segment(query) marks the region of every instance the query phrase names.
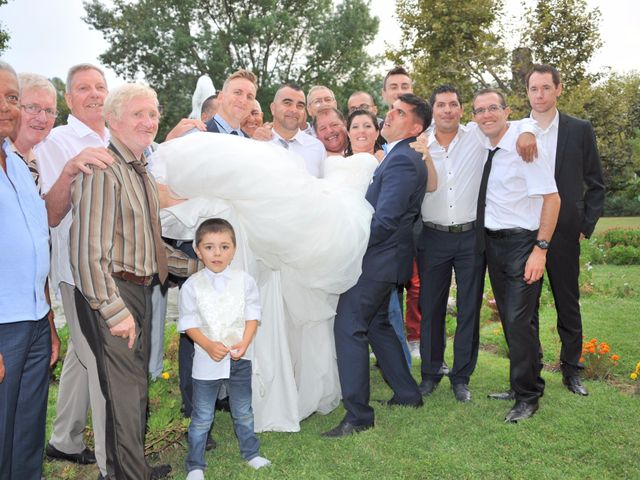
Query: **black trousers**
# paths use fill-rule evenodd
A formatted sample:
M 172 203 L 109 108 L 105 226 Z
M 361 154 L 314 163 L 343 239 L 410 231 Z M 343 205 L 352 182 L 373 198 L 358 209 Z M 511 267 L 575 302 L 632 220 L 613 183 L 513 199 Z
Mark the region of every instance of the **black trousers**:
M 457 321 L 454 342 L 454 362 L 449 374 L 452 383 L 468 383 L 477 363 L 479 343 L 479 320 L 484 284 L 485 262 L 484 255 L 477 253 L 476 234 L 475 230 L 458 233 L 443 232 L 424 226 L 420 239 L 418 253 L 418 266 L 420 274 L 420 306 L 422 314 L 420 351 L 422 361 L 421 372 L 423 380 L 440 381 L 443 375 L 446 329 L 445 320 L 452 273 L 455 270 L 457 286 Z
M 555 230 L 547 255 L 546 271 L 554 299 L 557 315 L 557 328 L 561 341 L 560 359 L 562 372 L 565 377 L 579 375 L 579 360 L 581 356 L 583 339 L 581 315 L 579 301 L 580 296 L 579 281 L 580 265 L 579 260 L 580 254 L 579 233 L 569 234 L 561 230 Z M 536 311 L 536 327 L 538 324 L 538 316 Z
M 395 287 L 394 283 L 374 281 L 360 277 L 356 285 L 340 296 L 334 326 L 337 360 L 344 406 L 347 411 L 344 420 L 356 425 L 372 425 L 374 421 L 374 410 L 369 406 L 370 388 L 369 365 L 369 343 L 372 348 L 385 379 L 394 392 L 393 400 L 402 403 L 418 403 L 421 399 L 421 395 L 407 365 L 400 342 L 388 319 L 388 308 L 391 292 Z
M 486 251 L 488 270 L 493 291 L 509 350 L 510 366 L 510 383 L 518 401 L 535 402 L 544 394 L 544 382 L 539 375 L 539 363 L 540 341 L 535 323 L 536 313 L 540 292 L 540 281 L 528 285 L 523 279 L 525 264 L 535 244 L 537 231 L 522 230 L 518 233 L 511 234 L 503 230 L 491 233 L 487 230 L 486 239 Z
M 108 478 L 120 480 L 146 480 L 150 478 L 151 470 L 145 459 L 144 452 L 144 442 L 148 396 L 148 365 L 150 349 L 150 334 L 152 306 L 151 302 L 152 288 L 137 285 L 118 279 L 114 279 L 122 299 L 135 319 L 137 335 L 133 349 L 128 348 L 128 340 L 111 335 L 109 327 L 98 311 L 92 309 L 80 291 L 76 289 L 75 296 L 80 326 L 96 358 L 97 367 L 101 388 L 106 400 L 106 423 L 105 428 Z

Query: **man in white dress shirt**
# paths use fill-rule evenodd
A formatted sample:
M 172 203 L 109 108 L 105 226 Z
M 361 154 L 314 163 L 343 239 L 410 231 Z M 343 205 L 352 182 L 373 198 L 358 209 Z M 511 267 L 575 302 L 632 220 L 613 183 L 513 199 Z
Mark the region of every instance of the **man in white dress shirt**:
M 437 170 L 438 184 L 436 191 L 426 193 L 421 209 L 423 227 L 418 245 L 418 262 L 420 273 L 421 335 L 422 381 L 420 388 L 423 395 L 431 395 L 445 374 L 443 364 L 446 345 L 445 322 L 452 268 L 455 272 L 457 287 L 456 303 L 458 308 L 454 344 L 454 362 L 448 374 L 455 397 L 460 403 L 472 400 L 468 384 L 477 362 L 479 342 L 479 318 L 484 284 L 485 256 L 477 251 L 475 225 L 478 193 L 486 151 L 484 147 L 484 136 L 474 122 L 466 126 L 460 124 L 464 109 L 459 93 L 452 85 L 441 85 L 435 89 L 431 97 L 435 127 L 430 131 L 422 148 L 427 147 Z M 526 121 L 510 125 L 521 133 L 519 137 L 523 150 L 536 145 L 533 122 Z
M 317 139 L 299 129 L 299 117 L 305 108 L 305 95 L 301 88 L 294 84 L 286 84 L 279 88 L 276 93 L 270 107 L 273 117 L 272 142 L 281 146 L 297 154 L 303 158 L 305 167 L 310 174 L 316 177 L 322 177 L 323 164 L 326 154 L 323 144 Z
M 106 128 L 102 113 L 102 107 L 108 91 L 103 72 L 91 64 L 81 64 L 70 68 L 67 79 L 65 99 L 71 110 L 66 125 L 57 127 L 50 134 L 35 150 L 40 172 L 42 189 L 45 197 L 52 239 L 51 287 L 60 291 L 66 320 L 69 327 L 68 349 L 63 365 L 58 395 L 55 420 L 52 433 L 46 451 L 48 457 L 80 463 L 97 463 L 102 475 L 106 475 L 105 426 L 105 401 L 99 383 L 95 358 L 80 328 L 74 300 L 74 282 L 69 261 L 69 231 L 71 223 L 71 185 L 76 176 L 81 173 L 91 174 L 88 164 L 103 168 L 113 162 L 105 147 L 109 144 L 109 132 Z M 84 445 L 83 436 L 89 407 L 91 407 L 95 444 L 95 455 Z
M 517 132 L 506 123 L 510 111 L 501 92 L 486 88 L 476 94 L 473 104 L 474 119 L 486 137 L 485 144 L 488 155 L 480 184 L 477 213 L 478 247 L 481 252 L 485 250 L 491 283 L 509 349 L 511 386 L 516 402 L 505 418 L 505 422 L 516 422 L 530 417 L 538 410 L 538 402 L 544 391 L 544 381 L 539 376 L 538 367 L 540 344 L 534 318 L 540 291 L 540 280 L 544 272 L 547 250 L 557 222 L 560 203 L 551 165 L 544 151 L 538 147 L 538 159 L 530 163 L 523 163 L 516 150 Z M 513 398 L 506 392 L 493 398 Z

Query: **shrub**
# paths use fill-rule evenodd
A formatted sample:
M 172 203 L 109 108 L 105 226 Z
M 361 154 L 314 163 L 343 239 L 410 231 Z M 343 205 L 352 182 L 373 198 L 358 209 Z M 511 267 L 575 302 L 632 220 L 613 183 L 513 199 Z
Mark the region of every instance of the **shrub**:
M 605 216 L 619 217 L 626 216 L 640 216 L 640 200 L 637 198 L 631 198 L 620 196 L 609 196 L 605 198 L 604 211 Z
M 615 228 L 609 229 L 604 233 L 603 241 L 607 247 L 611 247 L 619 245 L 640 247 L 640 229 L 624 228 Z
M 617 245 L 612 247 L 608 250 L 606 255 L 607 263 L 617 265 L 635 265 L 640 264 L 640 248 L 638 248 L 633 246 Z
M 605 246 L 600 239 L 596 238 L 591 238 L 581 242 L 581 264 L 589 263 L 590 264 L 601 264 L 605 263 Z

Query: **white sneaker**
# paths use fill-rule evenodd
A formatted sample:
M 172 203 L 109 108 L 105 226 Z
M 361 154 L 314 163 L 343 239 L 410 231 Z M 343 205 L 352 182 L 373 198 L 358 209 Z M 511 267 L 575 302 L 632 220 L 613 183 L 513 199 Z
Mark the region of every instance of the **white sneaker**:
M 249 466 L 250 466 L 256 470 L 271 465 L 271 462 L 267 459 L 263 457 L 259 456 L 257 456 L 247 462 Z
M 188 474 L 186 478 L 186 480 L 204 480 L 204 474 L 203 470 L 199 469 L 195 469 L 197 470 L 191 470 Z
M 416 341 L 409 341 L 408 343 L 410 354 L 413 359 L 419 359 L 421 358 L 420 351 L 420 341 L 418 340 Z

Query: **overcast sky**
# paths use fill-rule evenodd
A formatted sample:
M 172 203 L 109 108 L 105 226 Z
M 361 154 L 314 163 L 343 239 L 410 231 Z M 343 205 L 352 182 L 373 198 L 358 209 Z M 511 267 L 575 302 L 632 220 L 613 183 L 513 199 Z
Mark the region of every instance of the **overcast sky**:
M 8 4 L 0 7 L 0 20 L 11 36 L 9 47 L 1 57 L 20 72 L 37 72 L 49 77 L 56 76 L 65 79 L 67 69 L 74 64 L 84 62 L 99 63 L 96 57 L 107 49 L 107 45 L 99 32 L 93 30 L 81 19 L 85 13 L 81 0 L 9 0 Z M 637 29 L 640 24 L 640 0 L 589 0 L 589 6 L 598 6 L 602 12 L 601 33 L 604 45 L 594 57 L 590 67 L 593 72 L 609 67 L 618 72 L 640 71 L 640 36 Z M 394 17 L 394 0 L 371 0 L 372 13 L 380 18 L 380 28 L 377 38 L 370 48 L 370 53 L 383 53 L 386 45 L 397 46 L 400 39 L 400 29 Z M 505 0 L 507 15 L 513 19 L 518 18 L 522 11 L 521 0 Z M 112 71 L 106 71 L 111 88 L 122 82 Z

